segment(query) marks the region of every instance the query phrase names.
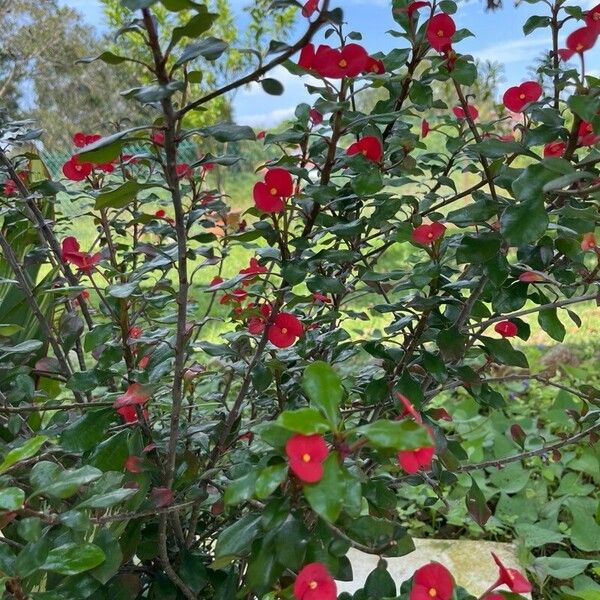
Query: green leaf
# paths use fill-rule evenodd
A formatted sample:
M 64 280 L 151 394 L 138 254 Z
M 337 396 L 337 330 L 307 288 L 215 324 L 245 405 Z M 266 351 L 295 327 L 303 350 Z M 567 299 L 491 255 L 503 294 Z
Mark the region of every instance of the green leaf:
M 253 540 L 260 532 L 261 515 L 251 513 L 246 515 L 222 531 L 219 536 L 215 548 L 215 556 L 217 559 L 225 557 L 229 557 L 233 559 L 244 554 L 249 550 Z
M 48 440 L 48 436 L 38 435 L 26 441 L 23 445 L 8 452 L 0 465 L 0 473 L 4 473 L 6 471 L 12 466 L 18 462 L 32 457 L 36 455 L 44 443 Z
M 267 466 L 260 472 L 256 481 L 255 490 L 256 497 L 259 499 L 263 499 L 267 497 L 272 493 L 286 480 L 288 472 L 288 468 L 287 464 L 284 463 L 280 464 Z
M 253 129 L 247 126 L 242 126 L 229 123 L 219 123 L 219 124 L 203 128 L 200 130 L 203 135 L 212 137 L 217 141 L 222 143 L 246 140 L 250 140 L 254 141 L 256 139 Z
M 98 210 L 109 208 L 121 209 L 127 206 L 136 199 L 139 191 L 157 186 L 153 184 L 143 184 L 133 180 L 129 180 L 116 188 L 103 191 L 97 196 L 94 208 Z
M 466 340 L 467 338 L 459 332 L 458 327 L 453 326 L 438 333 L 436 340 L 439 349 L 442 356 L 445 360 L 457 360 L 461 358 L 465 351 Z
M 334 369 L 326 363 L 321 361 L 317 361 L 305 368 L 302 381 L 302 385 L 305 392 L 309 398 L 312 406 L 320 410 L 321 412 L 334 427 L 339 421 L 340 415 L 339 408 L 343 397 L 344 391 L 341 379 Z
M 539 525 L 524 523 L 518 523 L 515 527 L 516 534 L 522 539 L 528 548 L 535 548 L 551 544 L 555 544 L 559 543 L 564 539 L 565 535 L 555 530 L 548 529 Z
M 543 200 L 540 196 L 539 198 L 519 204 L 507 207 L 501 216 L 500 223 L 500 231 L 507 242 L 512 246 L 520 247 L 540 239 L 546 232 L 549 222 L 549 218 Z
M 566 334 L 566 329 L 558 317 L 556 308 L 547 308 L 549 309 L 544 309 L 538 312 L 538 322 L 543 330 L 551 337 L 557 341 L 562 342 Z
M 383 420 L 379 420 L 357 428 L 356 431 L 366 436 L 371 444 L 377 447 L 384 448 L 389 448 L 397 450 L 410 450 L 432 445 L 427 431 L 424 427 L 410 420 L 397 421 Z
M 461 55 L 456 62 L 454 67 L 450 73 L 451 78 L 456 82 L 462 85 L 469 86 L 473 84 L 477 77 L 477 66 L 467 58 Z
M 132 11 L 145 8 L 148 8 L 157 2 L 157 0 L 121 0 L 124 7 Z
M 108 286 L 106 290 L 110 296 L 117 298 L 126 298 L 130 296 L 134 293 L 137 288 L 137 282 L 131 282 L 129 283 L 124 283 Z
M 226 489 L 223 497 L 225 504 L 229 506 L 238 504 L 243 501 L 248 500 L 253 497 L 258 474 L 255 470 L 251 470 L 248 474 L 231 482 Z
M 95 449 L 89 459 L 89 462 L 94 466 L 103 471 L 121 471 L 126 460 L 129 454 L 128 443 L 128 439 L 129 435 L 127 431 L 121 431 L 99 444 Z
M 317 433 L 324 433 L 329 431 L 330 427 L 319 411 L 313 408 L 304 408 L 291 411 L 285 411 L 281 413 L 276 422 L 280 426 L 288 430 L 300 433 L 307 435 Z
M 362 196 L 367 196 L 375 194 L 383 188 L 383 181 L 381 173 L 376 169 L 371 169 L 366 172 L 358 174 L 354 179 L 352 183 L 352 186 L 357 195 Z
M 549 169 L 545 163 L 537 163 L 528 166 L 512 183 L 511 187 L 517 200 L 523 203 L 532 202 L 543 201 L 542 196 L 544 185 L 556 178 L 556 174 L 554 170 Z
M 276 79 L 272 78 L 265 78 L 260 81 L 261 86 L 266 93 L 270 95 L 281 96 L 284 92 L 284 88 L 280 81 Z
M 533 31 L 538 28 L 542 28 L 549 27 L 551 23 L 551 18 L 547 16 L 540 16 L 534 15 L 529 17 L 523 26 L 523 31 L 525 35 L 529 35 Z
M 20 354 L 33 353 L 39 349 L 43 346 L 43 342 L 38 340 L 29 340 L 13 346 L 0 345 L 0 353 L 4 353 L 5 355 L 12 354 Z
M 218 16 L 216 13 L 210 13 L 205 5 L 200 5 L 199 12 L 195 15 L 183 26 L 174 28 L 171 42 L 174 46 L 176 44 L 185 37 L 194 38 L 198 37 L 210 29 L 213 23 Z
M 396 586 L 394 580 L 387 569 L 387 564 L 385 560 L 380 560 L 377 566 L 368 576 L 365 582 L 364 589 L 365 594 L 370 598 L 390 598 L 396 596 Z
M 122 488 L 101 494 L 96 494 L 78 505 L 77 509 L 88 508 L 92 508 L 97 509 L 102 508 L 109 508 L 130 498 L 137 493 L 137 489 L 126 488 Z
M 586 121 L 591 122 L 595 117 L 600 109 L 600 98 L 591 96 L 587 96 L 571 95 L 568 100 L 567 103 L 570 109 L 581 118 Z
M 101 564 L 105 559 L 105 553 L 97 546 L 90 543 L 79 544 L 73 543 L 68 543 L 55 548 L 49 552 L 45 562 L 40 569 L 50 571 L 69 576 L 76 575 L 94 568 Z
M 332 453 L 327 458 L 323 464 L 324 468 L 324 473 L 322 479 L 317 483 L 304 485 L 304 494 L 311 507 L 316 513 L 327 521 L 331 522 L 335 522 L 339 516 L 343 507 L 346 488 L 346 483 L 345 479 L 342 475 L 336 454 Z
M 491 358 L 497 362 L 502 364 L 524 368 L 529 368 L 528 362 L 526 356 L 521 351 L 515 350 L 507 339 L 496 339 L 482 336 L 481 338 Z
M 116 575 L 123 560 L 123 554 L 120 544 L 111 531 L 107 527 L 101 529 L 93 539 L 94 544 L 100 548 L 104 553 L 106 558 L 104 562 L 94 568 L 90 575 L 102 583 L 105 584 Z
M 148 129 L 148 126 L 139 126 L 133 128 L 127 129 L 108 136 L 103 137 L 99 140 L 81 149 L 79 156 L 82 162 L 105 163 L 112 161 L 118 157 L 123 147 L 131 133 Z
M 81 486 L 96 480 L 102 476 L 102 472 L 94 467 L 87 465 L 77 469 L 62 470 L 60 466 L 47 461 L 43 461 L 34 465 L 31 471 L 30 478 L 36 494 L 41 494 L 64 499 L 76 494 Z
M 456 250 L 456 259 L 458 264 L 471 263 L 482 263 L 486 262 L 496 255 L 499 251 L 501 246 L 501 238 L 495 233 L 486 233 L 476 236 L 470 236 L 466 235 L 462 237 L 460 244 Z
M 106 51 L 95 57 L 87 58 L 78 60 L 77 63 L 88 64 L 93 62 L 99 60 L 107 64 L 113 65 L 117 65 L 129 60 L 129 58 L 117 55 L 109 51 Z
M 210 36 L 199 42 L 186 46 L 181 56 L 174 65 L 179 66 L 197 58 L 202 57 L 209 61 L 213 61 L 218 59 L 228 47 L 227 42 L 217 38 Z
M 477 524 L 482 528 L 491 516 L 491 512 L 485 501 L 485 497 L 474 479 L 471 477 L 472 484 L 470 489 L 465 498 L 466 507 L 470 515 Z
M 22 508 L 25 498 L 25 494 L 23 490 L 15 487 L 8 487 L 6 488 L 0 489 L 0 510 L 14 511 Z
M 594 561 L 582 559 L 572 558 L 557 553 L 552 556 L 540 557 L 534 559 L 534 568 L 538 569 L 545 575 L 564 580 L 570 580 L 583 572 Z

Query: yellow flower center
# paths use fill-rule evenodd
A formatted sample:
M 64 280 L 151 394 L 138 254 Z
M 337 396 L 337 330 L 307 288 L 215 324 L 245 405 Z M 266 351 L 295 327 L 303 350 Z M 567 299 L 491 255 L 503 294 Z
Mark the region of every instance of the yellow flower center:
M 434 236 L 432 232 L 429 232 L 427 235 L 428 239 L 432 239 Z
M 584 46 L 580 43 L 579 43 L 576 48 L 577 53 L 578 52 L 581 52 L 584 48 Z
M 270 189 L 270 194 L 273 195 L 277 195 L 277 188 L 274 187 Z
M 523 100 L 525 99 L 525 94 L 523 93 L 522 92 L 519 96 L 520 99 Z
M 429 588 L 428 594 L 431 598 L 435 598 L 437 595 L 437 591 L 435 588 L 431 588 L 430 590 Z
M 285 328 L 281 328 L 281 332 L 284 334 L 286 334 L 288 331 L 288 329 L 284 327 Z
M 345 59 L 341 59 L 338 64 L 340 68 L 346 68 L 348 64 L 346 60 Z
M 313 580 L 309 583 L 309 587 L 311 590 L 315 590 L 318 586 L 317 582 Z
M 440 30 L 437 31 L 437 36 L 441 38 L 444 37 L 444 31 L 440 29 Z
M 362 153 L 364 156 L 367 156 L 367 151 L 368 150 L 364 149 L 363 148 Z
M 302 457 L 303 462 L 305 462 L 307 463 L 311 461 L 311 455 L 307 453 L 304 453 Z

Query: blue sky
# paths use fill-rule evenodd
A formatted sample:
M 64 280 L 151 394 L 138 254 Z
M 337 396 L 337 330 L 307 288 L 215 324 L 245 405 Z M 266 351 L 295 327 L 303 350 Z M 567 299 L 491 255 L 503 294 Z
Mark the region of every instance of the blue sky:
M 471 54 L 483 60 L 492 60 L 504 65 L 504 82 L 507 88 L 528 78 L 528 68 L 539 54 L 548 48 L 549 40 L 546 30 L 537 30 L 525 37 L 520 29 L 529 15 L 546 14 L 547 6 L 543 3 L 532 5 L 522 2 L 516 8 L 510 0 L 505 0 L 503 9 L 492 13 L 484 11 L 484 0 L 457 0 L 460 9 L 454 17 L 459 26 L 469 28 L 477 36 L 465 39 L 456 46 L 457 51 Z M 279 68 L 272 74 L 284 84 L 285 90 L 284 95 L 276 97 L 267 95 L 257 85 L 240 91 L 234 101 L 237 122 L 259 127 L 272 125 L 292 115 L 295 106 L 302 101 L 310 102 L 310 97 L 303 88 L 308 78 L 289 75 L 284 69 Z M 371 52 L 392 50 L 396 39 L 384 32 L 395 27 L 390 10 L 391 0 L 333 0 L 333 6 L 343 6 L 346 21 L 350 29 L 360 30 L 363 35 L 363 45 Z M 80 11 L 84 20 L 101 29 L 106 28 L 100 0 L 62 0 L 60 1 Z M 600 73 L 600 42 L 586 57 L 587 73 Z M 598 0 L 570 0 L 570 4 L 589 8 L 595 5 Z M 243 0 L 233 0 L 233 4 L 244 5 Z M 568 33 L 575 27 L 568 27 Z

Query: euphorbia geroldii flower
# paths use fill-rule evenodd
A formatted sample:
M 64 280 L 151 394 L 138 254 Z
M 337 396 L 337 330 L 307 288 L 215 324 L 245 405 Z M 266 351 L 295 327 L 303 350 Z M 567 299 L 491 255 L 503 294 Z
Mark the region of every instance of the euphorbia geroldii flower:
M 368 73 L 381 74 L 385 74 L 385 67 L 382 60 L 371 57 L 368 57 L 367 68 L 364 70 Z
M 432 459 L 436 449 L 432 446 L 426 446 L 412 450 L 399 451 L 397 457 L 400 465 L 408 474 L 416 474 L 420 469 L 429 470 L 431 467 Z
M 266 303 L 259 306 L 260 315 L 251 317 L 248 321 L 248 330 L 250 334 L 256 335 L 261 334 L 264 330 L 267 321 L 271 313 L 271 306 Z M 253 308 L 253 306 L 249 305 L 249 308 Z
M 323 463 L 328 455 L 328 450 L 327 445 L 323 437 L 317 434 L 309 435 L 295 434 L 288 439 L 285 448 L 291 470 L 300 480 L 306 483 L 316 483 L 322 479 L 324 471 Z
M 452 38 L 456 31 L 456 26 L 452 18 L 443 12 L 432 17 L 427 24 L 426 36 L 432 48 L 437 51 L 443 52 L 451 46 Z
M 430 6 L 430 3 L 422 0 L 417 0 L 412 2 L 407 6 L 393 9 L 393 13 L 406 13 L 411 19 L 413 14 L 417 10 L 426 6 Z
M 124 464 L 124 469 L 129 472 L 134 474 L 143 473 L 144 469 L 142 462 L 140 458 L 134 455 L 129 455 Z
M 138 338 L 142 335 L 143 331 L 144 330 L 140 327 L 138 326 L 134 326 L 130 328 L 129 332 L 129 336 L 132 338 Z
M 298 64 L 300 66 L 307 70 L 311 70 L 314 68 L 315 58 L 316 53 L 314 44 L 309 43 L 303 47 L 300 53 Z
M 323 121 L 323 115 L 319 111 L 314 108 L 309 109 L 309 116 L 310 120 L 314 125 L 318 125 L 322 123 Z
M 491 553 L 494 560 L 499 568 L 499 578 L 492 588 L 493 589 L 505 584 L 510 590 L 511 592 L 518 593 L 527 593 L 532 591 L 532 584 L 516 569 L 506 567 L 495 553 Z
M 536 81 L 527 81 L 517 86 L 514 86 L 506 90 L 503 99 L 504 106 L 512 112 L 522 112 L 526 105 L 537 100 L 541 97 L 543 90 L 541 86 Z
M 331 576 L 325 566 L 321 563 L 316 562 L 305 565 L 298 574 L 293 589 L 296 600 L 336 600 L 337 596 L 337 589 L 335 581 Z
M 355 77 L 363 72 L 368 70 L 369 62 L 369 56 L 366 50 L 358 44 L 351 43 L 338 50 L 325 45 L 320 45 L 316 50 L 312 67 L 317 73 L 323 77 L 338 79 L 345 77 Z
M 239 275 L 245 275 L 247 276 L 242 283 L 245 285 L 247 285 L 254 280 L 256 275 L 263 274 L 268 272 L 268 268 L 261 265 L 255 257 L 250 258 L 249 266 L 239 271 Z
M 273 324 L 269 327 L 268 334 L 269 341 L 274 345 L 280 348 L 286 348 L 292 346 L 303 333 L 303 327 L 300 321 L 293 314 L 282 312 L 275 317 Z
M 544 158 L 551 157 L 562 157 L 566 148 L 566 143 L 561 140 L 548 143 L 544 146 L 543 154 Z
M 471 119 L 471 120 L 475 120 L 479 117 L 478 109 L 473 105 L 468 105 L 468 113 Z M 455 116 L 459 119 L 465 119 L 466 115 L 464 110 L 461 106 L 457 106 L 452 109 Z
M 586 26 L 578 29 L 574 31 L 567 37 L 566 42 L 567 49 L 574 53 L 578 53 L 581 55 L 595 45 L 598 37 L 598 29 Z
M 117 410 L 125 406 L 132 406 L 137 404 L 142 405 L 146 403 L 150 399 L 151 395 L 150 391 L 146 388 L 138 383 L 134 383 L 129 385 L 125 393 L 117 397 L 113 405 Z
M 381 142 L 376 136 L 365 136 L 360 140 L 350 145 L 345 153 L 349 156 L 357 154 L 361 154 L 366 158 L 375 162 L 379 162 L 383 155 L 383 150 Z
M 179 178 L 190 178 L 193 174 L 189 164 L 185 163 L 180 163 L 176 165 L 176 173 Z
M 137 413 L 135 405 L 126 405 L 116 410 L 116 411 L 123 419 L 125 423 L 133 423 L 138 421 Z M 148 420 L 149 414 L 146 408 L 143 411 L 143 416 L 145 420 Z
M 76 132 L 73 137 L 73 142 L 76 147 L 81 148 L 91 144 L 101 139 L 102 136 L 98 134 L 87 134 L 80 132 Z
M 409 600 L 450 600 L 453 594 L 454 582 L 451 574 L 444 566 L 438 563 L 432 562 L 420 568 L 415 572 L 413 580 L 413 585 L 410 593 Z
M 96 253 L 92 255 L 88 253 L 81 252 L 78 240 L 74 237 L 71 236 L 64 239 L 62 243 L 62 257 L 63 261 L 73 264 L 78 267 L 78 269 L 86 273 L 90 273 L 101 260 L 101 253 Z
M 302 15 L 307 18 L 308 18 L 314 14 L 318 8 L 319 0 L 307 0 L 302 9 Z
M 165 136 L 164 132 L 159 130 L 154 130 L 156 131 L 153 131 L 150 137 L 152 142 L 157 145 L 161 146 L 164 145 L 165 140 Z
M 91 174 L 93 166 L 90 162 L 80 162 L 78 155 L 74 155 L 63 165 L 62 170 L 66 178 L 72 181 L 82 181 Z
M 498 333 L 504 338 L 507 338 L 516 336 L 518 332 L 518 328 L 516 324 L 508 320 L 498 322 L 493 329 Z
M 3 189 L 4 195 L 9 196 L 16 192 L 17 191 L 17 187 L 15 182 L 11 179 L 6 179 L 4 183 L 4 187 Z
M 579 127 L 578 134 L 578 144 L 582 146 L 591 146 L 597 143 L 600 139 L 600 135 L 596 134 L 594 131 L 591 123 L 586 121 L 582 121 Z
M 426 138 L 430 130 L 430 126 L 428 121 L 424 119 L 423 119 L 421 123 L 421 137 L 422 139 Z
M 600 3 L 593 8 L 586 12 L 585 17 L 585 21 L 587 26 L 594 29 L 600 33 Z
M 263 182 L 257 182 L 253 189 L 253 195 L 255 204 L 258 209 L 264 212 L 270 213 L 279 212 L 285 210 L 284 198 L 290 197 L 293 193 L 293 180 L 291 175 L 286 169 L 280 168 L 274 168 L 269 170 L 266 174 Z
M 594 232 L 584 233 L 581 245 L 581 249 L 585 252 L 591 250 L 595 250 L 597 246 L 597 241 Z
M 399 418 L 404 418 L 410 414 L 414 419 L 417 423 L 422 424 L 422 418 L 420 414 L 416 410 L 411 402 L 407 397 L 400 393 L 396 391 L 396 396 L 402 403 L 404 408 L 402 413 Z
M 220 304 L 226 304 L 230 302 L 237 303 L 243 302 L 246 298 L 248 294 L 247 291 L 242 288 L 237 288 L 230 292 L 226 292 L 220 300 Z
M 412 240 L 418 244 L 427 245 L 433 243 L 444 235 L 446 228 L 442 223 L 436 222 L 429 224 L 423 224 L 412 230 Z

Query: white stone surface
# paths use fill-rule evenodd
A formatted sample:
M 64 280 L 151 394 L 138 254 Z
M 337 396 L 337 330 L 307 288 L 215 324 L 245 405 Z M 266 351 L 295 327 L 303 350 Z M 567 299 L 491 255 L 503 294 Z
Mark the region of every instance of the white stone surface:
M 495 552 L 507 567 L 515 568 L 523 571 L 516 558 L 514 548 L 511 544 L 471 540 L 437 540 L 415 539 L 415 551 L 405 556 L 397 558 L 385 558 L 388 564 L 388 570 L 399 588 L 400 584 L 411 577 L 416 569 L 434 560 L 445 566 L 453 575 L 457 584 L 476 596 L 482 594 L 498 577 L 498 568 L 491 556 L 491 552 Z M 350 582 L 337 582 L 338 592 L 354 592 L 363 587 L 365 581 L 370 572 L 376 567 L 380 557 L 363 553 L 354 549 L 350 549 L 348 556 L 353 568 L 354 580 Z

